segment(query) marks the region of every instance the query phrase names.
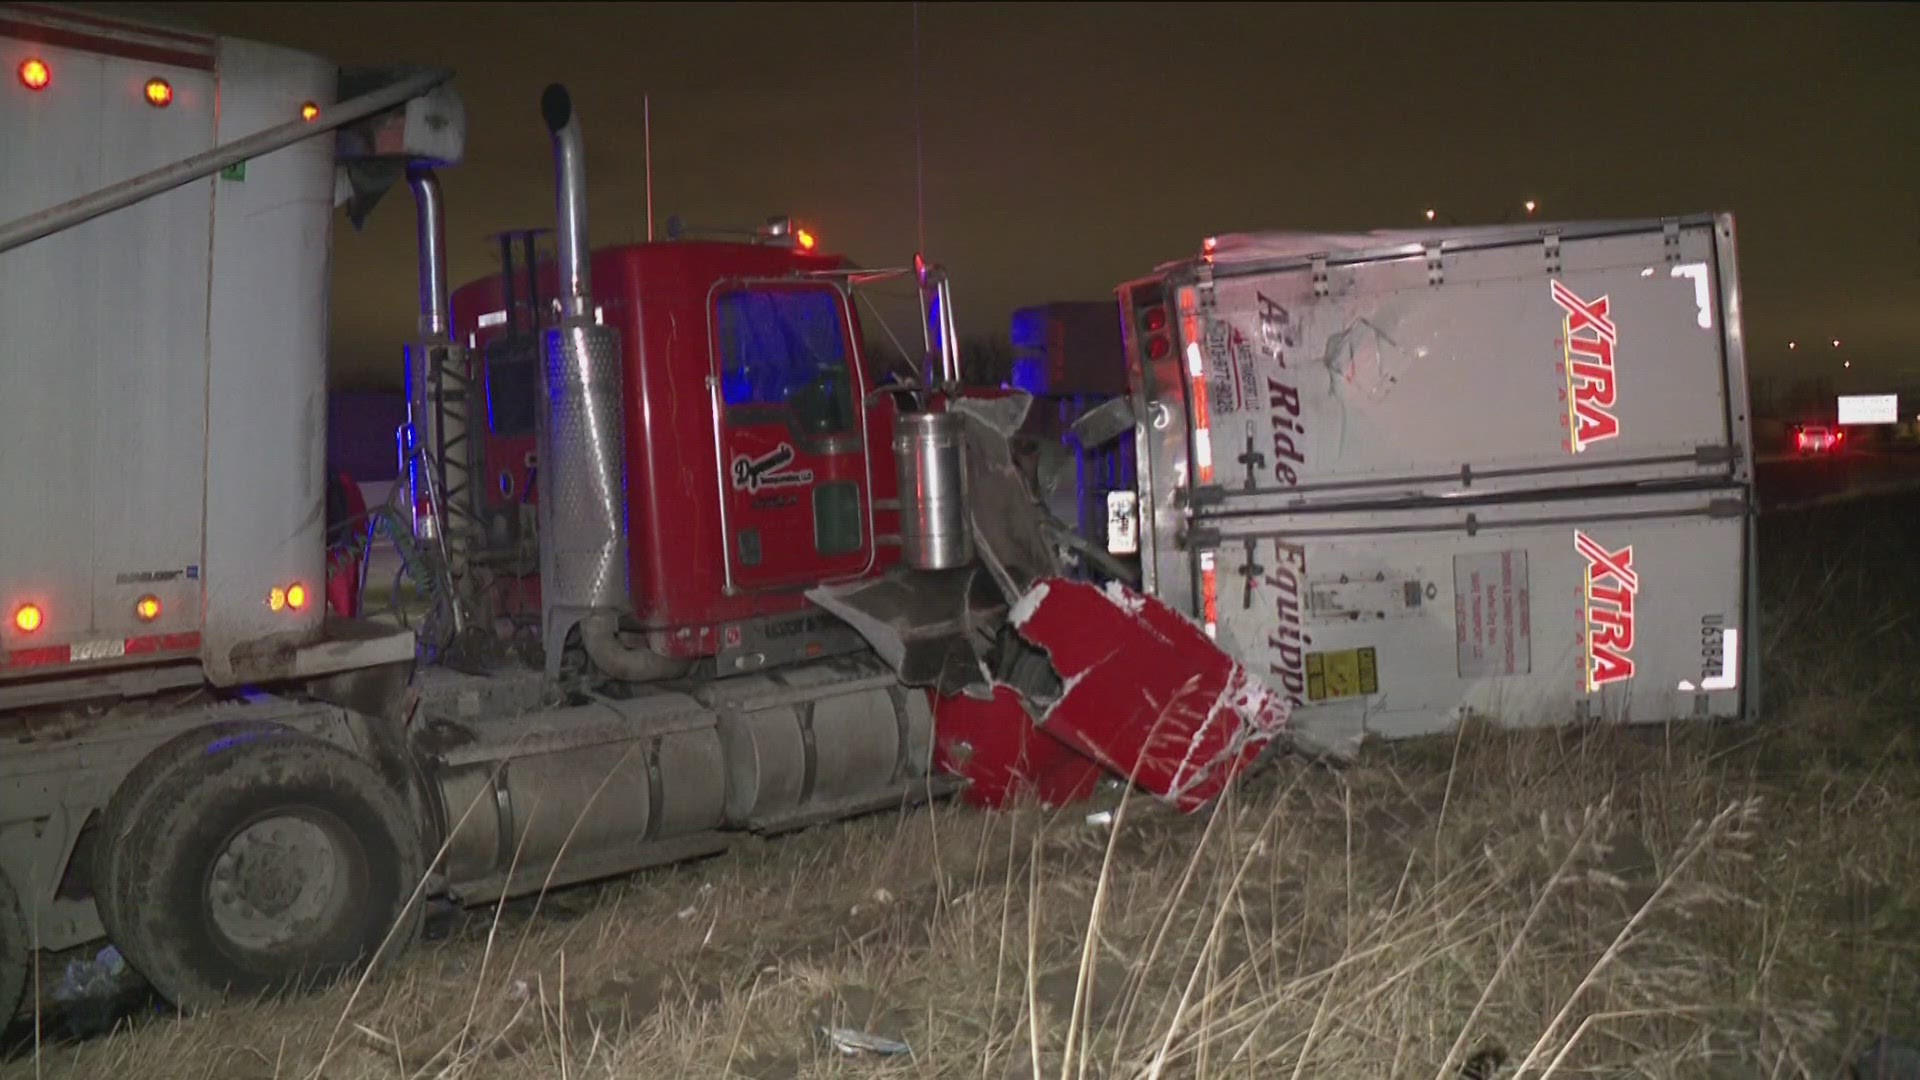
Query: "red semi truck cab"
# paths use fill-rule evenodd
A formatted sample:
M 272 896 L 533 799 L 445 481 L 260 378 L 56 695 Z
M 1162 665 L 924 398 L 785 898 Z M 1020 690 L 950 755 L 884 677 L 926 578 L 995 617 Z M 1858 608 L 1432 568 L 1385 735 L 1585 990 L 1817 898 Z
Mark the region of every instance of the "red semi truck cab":
M 899 550 L 884 540 L 898 529 L 893 455 L 895 405 L 887 394 L 868 402 L 879 376 L 867 367 L 844 259 L 780 244 L 697 240 L 621 245 L 592 253 L 597 320 L 618 331 L 622 351 L 629 594 L 636 621 L 655 650 L 674 657 L 723 656 L 771 636 L 809 656 L 822 654 L 832 622 L 807 604 L 804 588 L 878 575 L 899 560 Z M 464 285 L 452 294 L 453 331 L 469 348 L 484 403 L 477 409 L 483 512 L 491 545 L 531 536 L 540 485 L 536 448 L 541 330 L 557 319 L 555 264 L 508 259 L 501 273 Z M 523 575 L 517 603 L 537 617 L 537 582 Z

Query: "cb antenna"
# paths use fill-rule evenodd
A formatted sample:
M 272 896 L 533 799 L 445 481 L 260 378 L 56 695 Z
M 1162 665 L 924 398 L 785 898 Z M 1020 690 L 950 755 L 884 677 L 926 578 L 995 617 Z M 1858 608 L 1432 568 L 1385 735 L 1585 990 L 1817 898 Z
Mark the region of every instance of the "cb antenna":
M 921 62 L 919 20 L 919 4 L 916 0 L 912 5 L 913 93 L 914 138 L 915 144 L 915 189 L 917 250 L 924 253 L 926 249 L 924 199 L 924 181 L 921 76 Z
M 643 132 L 645 171 L 646 212 L 648 231 L 648 242 L 652 243 L 655 238 L 654 224 L 653 179 L 651 145 L 650 104 L 650 93 L 643 96 Z

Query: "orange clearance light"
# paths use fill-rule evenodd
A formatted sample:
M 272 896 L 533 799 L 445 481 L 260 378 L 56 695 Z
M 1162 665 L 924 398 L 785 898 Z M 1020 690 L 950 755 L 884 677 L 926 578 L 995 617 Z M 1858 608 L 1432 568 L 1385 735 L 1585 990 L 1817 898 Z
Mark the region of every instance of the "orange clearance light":
M 812 233 L 804 229 L 797 230 L 797 241 L 800 248 L 807 251 L 811 251 L 815 248 L 817 241 Z
M 151 622 L 158 618 L 162 610 L 161 602 L 156 596 L 149 595 L 141 597 L 136 603 L 135 610 L 137 618 L 144 622 Z
M 277 586 L 270 590 L 268 601 L 270 610 L 277 612 L 284 610 L 287 605 L 287 593 L 285 589 Z
M 311 122 L 317 118 L 320 113 L 320 109 L 318 105 L 312 102 L 305 102 L 300 109 L 300 115 L 303 120 Z
M 173 90 L 169 82 L 161 78 L 152 78 L 146 82 L 144 90 L 145 100 L 152 106 L 158 108 L 164 108 L 171 104 L 174 94 Z
M 43 61 L 37 58 L 30 58 L 21 63 L 18 69 L 19 80 L 28 90 L 39 91 L 48 86 L 51 80 L 51 72 L 49 66 Z
M 29 603 L 19 606 L 14 615 L 14 623 L 18 630 L 24 633 L 32 633 L 38 630 L 43 622 L 43 614 L 40 608 L 33 604 Z
M 307 591 L 304 585 L 296 583 L 288 587 L 285 594 L 287 607 L 297 612 L 306 606 L 308 598 Z

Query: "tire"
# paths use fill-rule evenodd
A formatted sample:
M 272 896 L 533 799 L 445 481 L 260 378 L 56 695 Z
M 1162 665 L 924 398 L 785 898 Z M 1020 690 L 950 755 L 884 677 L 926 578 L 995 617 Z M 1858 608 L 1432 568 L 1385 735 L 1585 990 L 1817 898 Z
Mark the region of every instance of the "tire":
M 0 873 L 0 1030 L 6 1029 L 16 1014 L 31 973 L 30 937 L 14 892 L 4 873 Z
M 127 872 L 126 853 L 134 849 L 129 838 L 141 820 L 160 780 L 180 766 L 243 740 L 295 734 L 284 726 L 262 721 L 224 721 L 192 729 L 151 751 L 120 783 L 103 812 L 90 879 L 96 908 L 111 941 L 125 953 L 128 927 L 121 913 L 131 901 L 132 878 Z
M 425 865 L 420 839 L 399 797 L 369 764 L 335 745 L 291 732 L 269 731 L 208 744 L 201 754 L 180 760 L 155 781 L 117 857 L 114 910 L 117 943 L 130 962 L 164 996 L 185 1011 L 216 1006 L 228 997 L 277 993 L 332 981 L 376 956 L 390 961 L 418 936 L 423 906 L 409 903 Z

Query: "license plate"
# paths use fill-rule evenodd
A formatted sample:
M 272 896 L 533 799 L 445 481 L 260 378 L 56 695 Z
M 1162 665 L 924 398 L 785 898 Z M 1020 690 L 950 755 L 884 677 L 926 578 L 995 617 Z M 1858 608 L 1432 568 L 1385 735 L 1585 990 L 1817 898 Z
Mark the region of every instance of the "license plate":
M 1107 547 L 1110 554 L 1130 555 L 1138 553 L 1137 494 L 1131 491 L 1111 491 L 1106 494 L 1107 514 Z

